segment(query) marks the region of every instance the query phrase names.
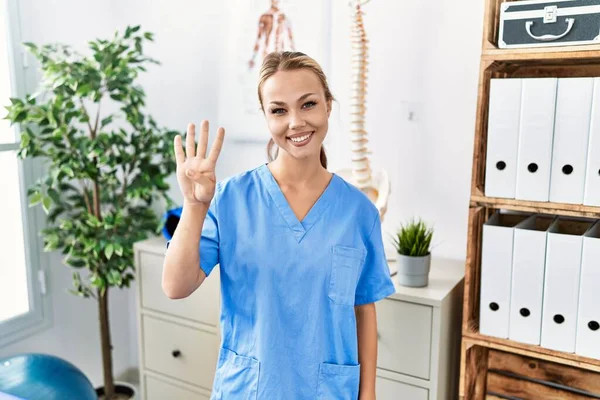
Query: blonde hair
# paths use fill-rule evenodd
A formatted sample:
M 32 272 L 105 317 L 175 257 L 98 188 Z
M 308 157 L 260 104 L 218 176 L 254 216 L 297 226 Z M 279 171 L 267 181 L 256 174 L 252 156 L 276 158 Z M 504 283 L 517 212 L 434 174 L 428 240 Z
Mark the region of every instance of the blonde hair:
M 299 52 L 281 51 L 283 52 L 272 52 L 267 55 L 263 61 L 260 71 L 258 89 L 258 96 L 261 109 L 264 112 L 261 89 L 264 82 L 278 71 L 286 71 L 302 69 L 306 69 L 315 73 L 319 79 L 323 87 L 326 101 L 329 102 L 335 100 L 329 88 L 326 77 L 321 67 L 315 60 L 303 53 Z M 270 163 L 276 158 L 278 149 L 273 155 L 273 150 L 274 142 L 271 137 L 267 145 L 267 157 Z M 327 158 L 323 146 L 321 146 L 320 155 L 320 160 L 323 167 L 327 169 Z

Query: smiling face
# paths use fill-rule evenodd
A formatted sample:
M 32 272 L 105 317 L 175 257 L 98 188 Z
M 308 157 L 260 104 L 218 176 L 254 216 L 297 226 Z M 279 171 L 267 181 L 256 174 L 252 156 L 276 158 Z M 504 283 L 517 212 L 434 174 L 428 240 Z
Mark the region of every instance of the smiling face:
M 296 69 L 278 71 L 268 78 L 261 87 L 263 109 L 270 132 L 276 145 L 288 155 L 298 159 L 315 157 L 318 161 L 321 147 L 328 130 L 328 120 L 331 108 L 331 100 L 326 99 L 323 86 L 317 75 L 313 71 L 306 69 Z

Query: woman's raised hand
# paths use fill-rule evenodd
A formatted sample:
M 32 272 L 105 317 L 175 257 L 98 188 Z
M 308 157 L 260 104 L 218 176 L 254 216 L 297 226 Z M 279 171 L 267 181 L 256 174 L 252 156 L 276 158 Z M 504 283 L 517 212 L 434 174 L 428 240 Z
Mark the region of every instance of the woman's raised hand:
M 177 180 L 184 198 L 184 202 L 188 204 L 202 204 L 209 205 L 214 195 L 216 184 L 215 168 L 222 146 L 225 132 L 223 128 L 218 128 L 217 135 L 207 158 L 206 154 L 208 142 L 209 121 L 203 120 L 201 124 L 199 141 L 196 150 L 195 137 L 195 125 L 190 123 L 187 127 L 185 153 L 182 144 L 182 139 L 180 135 L 177 135 L 174 140 L 174 149 L 177 167 L 176 170 Z

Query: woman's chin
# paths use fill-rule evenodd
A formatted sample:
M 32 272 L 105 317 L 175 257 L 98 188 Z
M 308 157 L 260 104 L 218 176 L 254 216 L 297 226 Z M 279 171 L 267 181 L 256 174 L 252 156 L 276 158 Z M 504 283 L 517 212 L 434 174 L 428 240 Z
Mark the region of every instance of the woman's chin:
M 288 145 L 286 149 L 289 154 L 295 158 L 302 159 L 306 159 L 315 157 L 319 159 L 320 153 L 320 146 L 314 143 L 308 145 L 300 147 L 289 146 Z

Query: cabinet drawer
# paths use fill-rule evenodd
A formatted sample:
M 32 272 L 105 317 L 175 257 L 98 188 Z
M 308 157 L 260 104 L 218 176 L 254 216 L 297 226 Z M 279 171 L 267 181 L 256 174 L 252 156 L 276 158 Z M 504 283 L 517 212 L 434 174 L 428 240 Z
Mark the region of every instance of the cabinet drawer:
M 188 400 L 209 400 L 210 396 L 208 395 L 197 393 L 171 384 L 147 375 L 145 377 L 145 386 L 144 390 L 145 396 L 145 400 L 163 400 L 167 399 Z
M 424 379 L 429 379 L 432 319 L 432 307 L 390 299 L 385 299 L 376 303 L 378 326 L 378 367 L 400 373 Z
M 220 290 L 218 268 L 215 268 L 211 274 L 195 292 L 187 298 L 174 300 L 167 297 L 162 290 L 162 273 L 164 256 L 149 253 L 141 251 L 140 256 L 140 264 L 139 273 L 142 307 L 186 318 L 213 326 L 218 327 L 220 307 Z
M 210 390 L 212 386 L 217 364 L 219 345 L 219 337 L 215 334 L 167 322 L 145 315 L 142 320 L 144 359 L 145 368 Z
M 376 394 L 377 400 L 396 400 L 400 399 L 421 400 L 428 400 L 428 390 L 426 389 L 378 376 L 376 378 Z

